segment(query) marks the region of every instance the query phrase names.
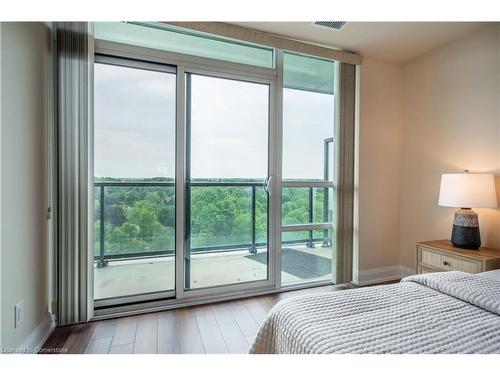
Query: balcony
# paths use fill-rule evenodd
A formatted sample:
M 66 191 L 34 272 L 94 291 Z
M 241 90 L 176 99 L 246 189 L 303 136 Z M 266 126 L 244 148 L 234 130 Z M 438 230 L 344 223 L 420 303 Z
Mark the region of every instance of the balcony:
M 162 180 L 141 181 L 95 181 L 95 272 L 94 283 L 96 299 L 102 299 L 174 289 L 175 273 L 174 245 L 175 241 L 175 193 L 174 182 Z M 186 259 L 189 265 L 189 285 L 192 289 L 267 279 L 267 197 L 261 181 L 192 181 L 188 202 L 191 220 L 186 224 L 190 234 Z M 282 283 L 292 283 L 325 279 L 331 275 L 332 250 L 329 231 L 288 232 L 282 240 Z M 325 222 L 331 220 L 330 205 L 327 188 L 283 188 L 283 224 Z

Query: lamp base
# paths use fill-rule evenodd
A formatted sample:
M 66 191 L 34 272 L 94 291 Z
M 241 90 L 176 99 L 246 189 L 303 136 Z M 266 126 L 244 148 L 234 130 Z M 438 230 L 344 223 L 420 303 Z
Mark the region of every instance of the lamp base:
M 477 250 L 481 245 L 478 217 L 477 213 L 468 208 L 462 208 L 455 212 L 451 240 L 454 247 Z

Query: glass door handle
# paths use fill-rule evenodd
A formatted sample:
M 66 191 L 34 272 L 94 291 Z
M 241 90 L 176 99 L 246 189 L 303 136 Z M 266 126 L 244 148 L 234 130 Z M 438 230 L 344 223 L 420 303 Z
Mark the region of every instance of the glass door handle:
M 264 190 L 268 195 L 272 195 L 270 187 L 273 176 L 271 175 L 264 180 L 263 185 Z

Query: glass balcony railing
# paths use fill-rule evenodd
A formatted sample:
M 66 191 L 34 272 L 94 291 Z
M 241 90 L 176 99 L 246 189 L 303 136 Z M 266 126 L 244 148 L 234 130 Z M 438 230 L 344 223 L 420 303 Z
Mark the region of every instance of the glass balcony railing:
M 109 181 L 99 180 L 94 183 L 95 210 L 94 227 L 94 257 L 97 267 L 105 267 L 110 259 L 126 259 L 173 255 L 175 247 L 175 185 L 173 181 L 157 180 L 153 179 L 138 181 Z M 190 234 L 190 253 L 242 250 L 247 249 L 254 253 L 258 248 L 267 246 L 268 217 L 268 200 L 261 181 L 242 182 L 238 181 L 193 181 L 190 185 L 191 193 L 188 202 L 190 217 L 187 230 Z M 317 223 L 331 221 L 331 195 L 326 188 L 284 188 L 282 195 L 282 208 L 283 224 Z M 314 243 L 322 242 L 327 247 L 331 242 L 328 231 L 314 231 L 287 234 L 284 243 L 295 244 L 304 243 L 309 247 L 314 247 Z

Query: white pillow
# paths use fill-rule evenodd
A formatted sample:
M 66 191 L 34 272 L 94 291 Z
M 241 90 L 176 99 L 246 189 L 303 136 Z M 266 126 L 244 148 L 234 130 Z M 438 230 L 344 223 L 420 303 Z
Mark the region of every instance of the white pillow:
M 493 270 L 480 273 L 477 274 L 477 275 L 495 280 L 500 281 L 500 269 L 496 269 L 498 270 Z

